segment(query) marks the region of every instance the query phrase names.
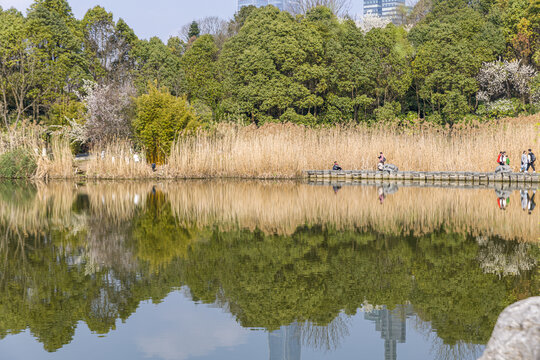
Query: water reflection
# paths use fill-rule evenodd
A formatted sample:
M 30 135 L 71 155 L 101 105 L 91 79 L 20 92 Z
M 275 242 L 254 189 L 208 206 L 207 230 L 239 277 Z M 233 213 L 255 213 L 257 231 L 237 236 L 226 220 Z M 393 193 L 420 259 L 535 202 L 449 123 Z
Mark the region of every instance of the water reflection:
M 405 343 L 406 339 L 406 318 L 413 315 L 413 311 L 412 306 L 408 305 L 398 305 L 393 310 L 389 310 L 384 306 L 380 309 L 375 309 L 370 312 L 365 312 L 365 319 L 375 322 L 376 327 L 376 331 L 380 332 L 381 336 L 384 340 L 384 355 L 385 360 L 397 360 L 397 343 Z
M 270 360 L 301 360 L 301 330 L 297 323 L 294 323 L 289 325 L 280 327 L 280 329 L 269 332 L 268 339 L 269 344 Z
M 501 309 L 515 301 L 540 293 L 539 249 L 535 242 L 539 238 L 538 217 L 524 216 L 520 201 L 510 201 L 504 214 L 488 202 L 493 190 L 424 189 L 381 186 L 387 196 L 383 207 L 373 204 L 380 188 L 344 186 L 336 195 L 331 188 L 292 183 L 228 182 L 195 182 L 191 183 L 91 183 L 82 185 L 63 183 L 16 186 L 0 183 L 0 339 L 27 330 L 51 353 L 73 341 L 78 323 L 83 320 L 94 333 L 107 334 L 116 329 L 118 319 L 126 321 L 145 299 L 159 304 L 173 290 L 183 287 L 192 301 L 224 308 L 242 327 L 268 330 L 270 359 L 300 359 L 302 346 L 333 352 L 349 334 L 347 320 L 362 309 L 385 341 L 385 357 L 397 358 L 397 344 L 406 341 L 405 321 L 412 316 L 417 323 L 427 327 L 442 350 L 486 343 Z M 512 191 L 504 196 L 523 198 L 523 192 Z M 529 192 L 526 201 L 534 200 L 534 192 Z

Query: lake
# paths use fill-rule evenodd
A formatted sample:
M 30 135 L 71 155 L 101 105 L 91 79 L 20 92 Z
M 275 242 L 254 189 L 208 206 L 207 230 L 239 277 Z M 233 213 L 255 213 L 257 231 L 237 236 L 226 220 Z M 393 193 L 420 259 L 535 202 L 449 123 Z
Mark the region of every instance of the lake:
M 540 209 L 536 209 L 536 191 L 532 188 L 502 188 L 413 187 L 393 184 L 361 185 L 340 184 L 316 185 L 298 182 L 260 181 L 168 181 L 160 182 L 104 182 L 0 183 L 0 359 L 268 359 L 272 360 L 335 359 L 475 359 L 481 355 L 501 311 L 514 302 L 540 294 Z

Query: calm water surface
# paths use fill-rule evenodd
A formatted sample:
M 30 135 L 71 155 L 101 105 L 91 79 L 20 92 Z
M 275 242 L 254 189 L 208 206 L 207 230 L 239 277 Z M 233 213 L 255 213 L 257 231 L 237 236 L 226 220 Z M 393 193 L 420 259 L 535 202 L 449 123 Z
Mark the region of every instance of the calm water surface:
M 364 186 L 319 186 L 288 182 L 198 182 L 129 183 L 125 182 L 26 184 L 0 183 L 0 359 L 268 359 L 273 360 L 334 359 L 474 359 L 480 356 L 502 309 L 520 299 L 540 295 L 540 218 L 534 189 L 462 189 L 399 187 L 394 185 Z

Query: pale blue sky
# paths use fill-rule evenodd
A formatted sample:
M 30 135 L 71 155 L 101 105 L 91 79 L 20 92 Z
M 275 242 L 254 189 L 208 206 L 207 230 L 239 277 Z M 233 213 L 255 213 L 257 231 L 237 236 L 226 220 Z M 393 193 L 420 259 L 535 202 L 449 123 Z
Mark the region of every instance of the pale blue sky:
M 216 16 L 227 19 L 232 17 L 236 9 L 236 0 L 115 0 L 68 0 L 76 17 L 81 19 L 89 8 L 99 5 L 114 13 L 115 19 L 122 17 L 135 31 L 139 38 L 149 38 L 156 35 L 165 40 L 172 35 L 177 35 L 183 25 L 193 20 L 209 16 Z M 12 6 L 24 12 L 33 0 L 0 0 L 0 5 L 5 9 Z M 351 14 L 360 13 L 362 0 L 352 0 Z

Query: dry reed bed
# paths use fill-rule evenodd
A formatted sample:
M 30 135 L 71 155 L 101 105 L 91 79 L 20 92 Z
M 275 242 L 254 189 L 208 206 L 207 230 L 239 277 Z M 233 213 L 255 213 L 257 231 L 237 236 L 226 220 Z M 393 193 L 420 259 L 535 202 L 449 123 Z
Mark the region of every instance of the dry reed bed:
M 421 235 L 442 229 L 446 231 L 481 236 L 499 236 L 505 239 L 532 242 L 538 242 L 540 237 L 538 210 L 529 215 L 521 209 L 519 191 L 511 195 L 510 204 L 504 212 L 497 207 L 497 196 L 493 190 L 477 190 L 422 188 L 401 188 L 394 194 L 388 195 L 381 206 L 377 188 L 357 186 L 343 187 L 336 195 L 331 186 L 314 186 L 292 183 L 244 182 L 190 182 L 186 183 L 167 183 L 163 186 L 171 201 L 173 210 L 182 225 L 202 227 L 215 225 L 224 229 L 236 228 L 259 229 L 270 234 L 291 234 L 301 225 L 321 225 L 339 230 L 355 229 L 366 230 L 374 229 L 378 232 L 393 235 L 406 234 Z
M 510 154 L 513 168 L 518 170 L 521 151 L 538 145 L 539 132 L 535 125 L 540 121 L 540 114 L 524 118 L 505 120 L 495 124 L 452 131 L 439 128 L 404 129 L 388 126 L 373 127 L 359 126 L 314 129 L 286 124 L 270 124 L 259 128 L 222 125 L 212 134 L 201 133 L 193 137 L 181 137 L 174 144 L 168 164 L 162 169 L 166 177 L 183 178 L 233 177 L 248 178 L 291 178 L 299 176 L 304 169 L 329 169 L 336 159 L 344 169 L 375 169 L 378 153 L 383 150 L 389 162 L 395 164 L 402 170 L 421 171 L 493 171 L 496 165 L 495 159 L 499 151 L 504 150 Z
M 518 170 L 521 151 L 538 146 L 540 114 L 533 116 L 504 120 L 494 123 L 452 130 L 436 127 L 401 128 L 391 125 L 380 125 L 372 128 L 365 125 L 343 126 L 316 129 L 288 124 L 268 124 L 261 127 L 221 124 L 209 132 L 200 132 L 196 135 L 179 137 L 173 144 L 169 160 L 154 173 L 142 155 L 138 154 L 140 161 L 135 161 L 134 145 L 128 140 L 120 139 L 109 144 L 95 147 L 89 160 L 78 163 L 89 179 L 184 178 L 201 178 L 224 177 L 247 178 L 294 178 L 300 176 L 302 171 L 308 169 L 329 169 L 336 159 L 345 169 L 374 169 L 379 151 L 383 151 L 390 163 L 395 163 L 401 170 L 420 171 L 493 171 L 498 151 L 504 150 L 510 153 L 513 169 Z M 43 129 L 29 125 L 18 130 L 0 134 L 0 154 L 21 146 L 26 147 L 35 156 L 38 166 L 36 178 L 71 178 L 75 176 L 74 161 L 68 140 L 55 135 L 47 144 L 43 139 Z

